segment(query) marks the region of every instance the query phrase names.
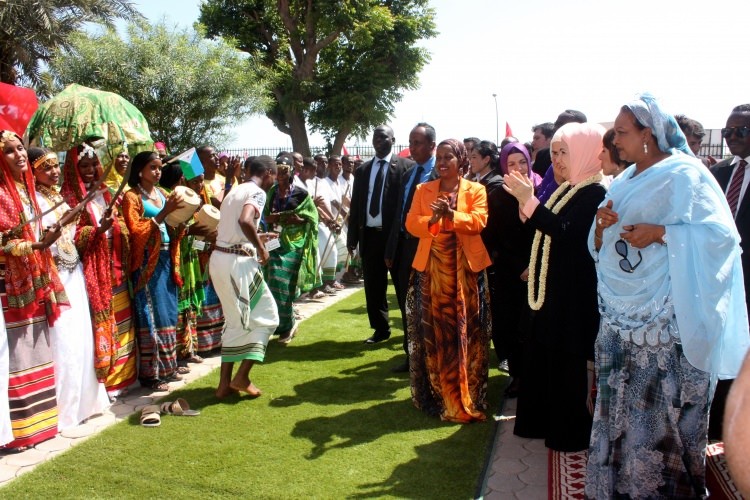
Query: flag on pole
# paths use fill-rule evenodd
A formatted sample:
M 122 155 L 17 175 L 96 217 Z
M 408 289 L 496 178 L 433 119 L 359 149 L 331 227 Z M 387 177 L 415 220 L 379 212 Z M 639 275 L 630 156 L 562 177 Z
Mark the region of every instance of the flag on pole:
M 179 162 L 181 169 L 186 180 L 190 180 L 204 173 L 204 168 L 194 147 L 181 154 L 176 158 Z
M 349 156 L 349 153 L 345 145 L 342 145 L 342 154 L 345 156 Z
M 32 89 L 20 87 L 4 83 L 0 83 L 0 129 L 14 132 L 22 137 L 32 116 L 38 107 L 37 97 L 35 93 Z
M 514 135 L 513 134 L 510 126 L 506 120 L 506 126 L 505 137 L 509 137 Z

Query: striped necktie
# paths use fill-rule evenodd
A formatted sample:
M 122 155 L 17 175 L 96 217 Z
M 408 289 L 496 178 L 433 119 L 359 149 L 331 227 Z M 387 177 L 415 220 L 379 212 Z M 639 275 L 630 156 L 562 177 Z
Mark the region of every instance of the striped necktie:
M 730 185 L 727 191 L 727 200 L 732 214 L 736 218 L 740 196 L 745 175 L 745 167 L 748 163 L 744 160 L 741 160 L 735 172 Z

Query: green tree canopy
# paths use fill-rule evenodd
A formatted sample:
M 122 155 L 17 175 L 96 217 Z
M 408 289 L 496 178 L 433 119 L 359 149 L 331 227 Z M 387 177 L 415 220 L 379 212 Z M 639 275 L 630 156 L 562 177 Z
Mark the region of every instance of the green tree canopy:
M 128 25 L 126 41 L 113 30 L 93 35 L 81 33 L 71 36 L 71 48 L 56 55 L 51 62 L 51 70 L 62 84 L 76 83 L 117 93 L 133 103 L 147 118 L 154 139 L 163 141 L 171 151 L 179 151 L 205 143 L 221 145 L 228 138 L 227 129 L 254 113 L 263 112 L 266 104 L 264 83 L 256 78 L 250 58 L 221 40 L 208 41 L 203 32 L 192 29 L 181 30 L 171 29 L 162 22 L 155 25 L 135 24 Z
M 36 85 L 40 83 L 42 64 L 48 63 L 55 49 L 69 47 L 69 37 L 89 22 L 99 23 L 112 27 L 115 20 L 122 19 L 134 21 L 143 19 L 142 15 L 133 7 L 133 2 L 124 0 L 0 0 L 0 79 L 3 83 Z
M 420 40 L 435 36 L 434 13 L 426 0 L 342 0 L 206 0 L 201 6 L 200 21 L 206 26 L 208 35 L 231 38 L 258 63 L 256 76 L 269 79 L 269 91 L 272 104 L 266 114 L 280 131 L 291 136 L 294 150 L 309 155 L 307 125 L 333 140 L 334 151 L 338 152 L 349 134 L 364 135 L 375 125 L 387 121 L 404 90 L 417 88 L 419 72 L 429 59 L 427 52 L 415 44 Z

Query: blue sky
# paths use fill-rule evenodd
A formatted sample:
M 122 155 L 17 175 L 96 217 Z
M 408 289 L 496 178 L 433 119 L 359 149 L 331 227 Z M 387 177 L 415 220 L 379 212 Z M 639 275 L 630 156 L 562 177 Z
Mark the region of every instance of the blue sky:
M 646 89 L 660 98 L 667 111 L 685 114 L 702 122 L 706 128 L 721 128 L 734 105 L 750 103 L 750 58 L 744 43 L 750 8 L 749 0 L 714 0 L 706 3 L 693 0 L 630 0 L 625 2 L 606 0 L 541 0 L 517 2 L 492 0 L 434 0 L 430 3 L 436 10 L 439 36 L 422 44 L 432 53 L 432 61 L 420 74 L 421 89 L 406 93 L 391 122 L 399 143 L 406 142 L 411 127 L 418 122 L 427 121 L 436 127 L 438 138 L 476 136 L 494 141 L 496 133 L 495 103 L 492 94 L 496 94 L 501 137 L 506 119 L 520 140 L 529 140 L 533 124 L 552 120 L 566 108 L 580 109 L 591 121 L 612 122 L 621 105 Z M 191 26 L 199 14 L 199 0 L 137 0 L 138 9 L 153 22 L 162 18 L 181 26 Z M 291 146 L 291 140 L 276 130 L 268 119 L 261 115 L 235 127 L 232 147 Z M 322 145 L 322 138 L 311 136 L 312 145 Z M 732 20 L 742 20 L 731 35 Z M 358 139 L 350 138 L 346 144 L 355 144 Z

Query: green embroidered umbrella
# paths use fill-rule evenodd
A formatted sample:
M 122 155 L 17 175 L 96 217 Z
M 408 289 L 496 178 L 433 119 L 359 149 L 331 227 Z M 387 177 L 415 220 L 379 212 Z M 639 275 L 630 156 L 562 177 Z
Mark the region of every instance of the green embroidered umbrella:
M 66 151 L 92 137 L 104 138 L 109 156 L 120 150 L 126 145 L 131 155 L 153 145 L 147 122 L 141 112 L 133 105 L 118 94 L 89 88 L 78 84 L 71 84 L 58 94 L 46 102 L 41 104 L 29 123 L 26 133 L 30 145 L 44 147 L 57 151 Z M 102 158 L 103 163 L 107 163 L 106 159 Z

